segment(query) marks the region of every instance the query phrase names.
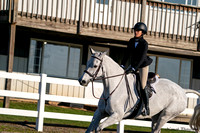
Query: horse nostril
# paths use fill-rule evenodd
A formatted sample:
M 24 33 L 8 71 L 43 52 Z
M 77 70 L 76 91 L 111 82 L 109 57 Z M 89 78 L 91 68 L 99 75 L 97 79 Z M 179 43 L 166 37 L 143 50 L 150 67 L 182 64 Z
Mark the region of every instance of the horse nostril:
M 86 82 L 87 81 L 83 80 L 82 79 L 81 84 L 86 84 Z

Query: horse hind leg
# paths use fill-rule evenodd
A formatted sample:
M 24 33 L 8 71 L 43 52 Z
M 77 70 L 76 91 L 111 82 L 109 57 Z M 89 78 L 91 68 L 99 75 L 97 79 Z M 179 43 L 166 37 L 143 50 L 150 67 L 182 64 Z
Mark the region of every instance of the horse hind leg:
M 159 117 L 162 112 L 159 112 L 159 113 L 153 116 L 152 118 L 152 122 L 151 126 L 152 132 L 154 130 L 157 124 Z
M 160 114 L 156 122 L 155 123 L 157 124 L 155 124 L 153 128 L 152 126 L 153 130 L 152 128 L 152 133 L 161 133 L 161 129 L 164 125 L 166 123 L 173 118 L 177 116 L 177 113 L 171 112 L 169 112 L 165 110 L 163 110 Z

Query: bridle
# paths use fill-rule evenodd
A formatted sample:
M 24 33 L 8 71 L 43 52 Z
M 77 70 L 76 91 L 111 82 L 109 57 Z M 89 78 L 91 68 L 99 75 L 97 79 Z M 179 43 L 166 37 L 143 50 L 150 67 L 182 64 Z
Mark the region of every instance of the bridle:
M 100 59 L 100 58 L 93 55 L 91 57 L 98 59 L 100 62 L 100 63 L 95 73 L 93 74 L 92 74 L 86 70 L 83 71 L 86 73 L 91 77 L 93 78 L 90 80 L 92 84 L 92 93 L 94 97 L 98 99 L 102 99 L 106 101 L 108 101 L 106 100 L 110 98 L 109 97 L 113 94 L 120 84 L 125 74 L 125 72 L 122 74 L 115 75 L 106 77 L 100 76 L 102 77 L 97 77 L 98 74 L 102 66 L 102 70 L 103 69 L 102 65 L 103 59 Z M 115 88 L 109 95 L 107 98 L 99 98 L 95 96 L 94 91 L 94 87 L 93 83 L 95 80 L 99 80 L 111 78 L 118 77 L 118 76 L 122 76 L 122 77 L 119 82 Z
M 100 63 L 95 73 L 93 74 L 92 74 L 86 70 L 83 71 L 86 73 L 91 77 L 92 77 L 91 81 L 94 81 L 97 77 L 98 72 L 99 74 L 100 69 L 102 66 L 103 59 L 101 59 L 93 55 L 91 57 L 98 59 L 100 62 Z

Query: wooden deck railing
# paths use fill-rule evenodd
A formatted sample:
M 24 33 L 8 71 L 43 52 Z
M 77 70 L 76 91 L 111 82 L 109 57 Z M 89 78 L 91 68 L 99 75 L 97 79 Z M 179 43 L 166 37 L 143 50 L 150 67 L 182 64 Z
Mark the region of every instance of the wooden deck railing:
M 18 0 L 1 0 L 0 3 L 0 23 L 4 22 L 3 23 L 7 22 L 10 23 L 15 23 L 16 21 L 17 16 L 17 12 Z
M 1 0 L 0 5 L 0 16 L 3 16 L 5 11 L 11 12 L 10 6 L 11 8 L 10 2 L 17 4 L 17 9 L 18 17 L 34 18 L 35 19 L 55 22 L 73 25 L 79 25 L 79 21 L 82 27 L 87 27 L 98 28 L 102 30 L 108 30 L 120 32 L 132 33 L 132 28 L 136 22 L 143 21 L 147 24 L 148 28 L 148 35 L 152 36 L 156 36 L 164 38 L 168 38 L 177 40 L 181 40 L 193 42 L 196 42 L 199 35 L 199 30 L 197 25 L 200 17 L 199 15 L 200 7 L 190 6 L 178 4 L 174 4 L 157 1 L 149 0 L 97 0 Z M 81 16 L 78 15 L 81 14 Z
M 184 40 L 192 41 L 196 41 L 196 38 L 198 38 L 198 30 L 197 26 L 199 19 L 199 13 L 200 9 L 199 7 L 195 7 L 177 4 L 173 4 L 160 2 L 156 2 L 151 0 L 148 0 L 148 10 L 146 16 L 147 19 L 146 22 L 148 26 L 148 30 L 150 35 L 151 35 L 169 38 L 174 38 Z

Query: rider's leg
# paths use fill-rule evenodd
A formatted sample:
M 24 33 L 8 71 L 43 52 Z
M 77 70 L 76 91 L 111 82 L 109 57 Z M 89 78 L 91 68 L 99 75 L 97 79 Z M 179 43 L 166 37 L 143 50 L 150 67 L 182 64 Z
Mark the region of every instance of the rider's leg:
M 150 114 L 149 105 L 149 98 L 148 93 L 146 87 L 148 75 L 149 70 L 149 66 L 145 66 L 147 67 L 140 68 L 139 70 L 141 85 L 142 89 L 141 93 L 142 91 L 141 95 L 142 93 L 142 98 L 145 105 L 146 113 L 146 115 L 149 115 Z

